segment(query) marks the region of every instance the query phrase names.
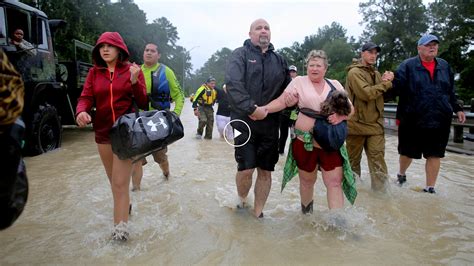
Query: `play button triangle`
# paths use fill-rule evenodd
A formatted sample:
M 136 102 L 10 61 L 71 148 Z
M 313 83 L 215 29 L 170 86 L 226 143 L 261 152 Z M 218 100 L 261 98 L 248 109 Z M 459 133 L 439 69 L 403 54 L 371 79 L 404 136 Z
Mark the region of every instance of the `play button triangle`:
M 234 138 L 236 138 L 242 134 L 239 130 L 235 129 L 234 130 Z

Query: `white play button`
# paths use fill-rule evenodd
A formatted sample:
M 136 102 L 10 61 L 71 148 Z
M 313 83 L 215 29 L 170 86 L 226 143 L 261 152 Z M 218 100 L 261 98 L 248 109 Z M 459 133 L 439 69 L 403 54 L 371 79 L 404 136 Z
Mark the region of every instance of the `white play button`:
M 231 125 L 234 135 L 234 139 L 232 140 L 228 140 L 226 134 L 224 134 L 224 138 L 226 142 L 230 145 L 234 147 L 241 147 L 248 143 L 249 139 L 250 141 L 251 133 L 250 128 L 248 124 L 242 120 L 238 119 L 234 119 L 227 123 L 224 128 L 224 132 L 226 132 L 226 128 Z M 247 139 L 242 139 L 245 138 Z M 238 143 L 240 144 L 235 144 Z
M 239 130 L 235 129 L 234 130 L 234 138 L 236 138 L 240 136 L 242 134 Z

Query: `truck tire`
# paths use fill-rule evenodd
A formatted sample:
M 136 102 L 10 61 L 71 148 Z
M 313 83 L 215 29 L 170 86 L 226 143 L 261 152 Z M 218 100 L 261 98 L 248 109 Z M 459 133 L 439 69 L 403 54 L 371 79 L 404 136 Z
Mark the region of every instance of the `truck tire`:
M 31 136 L 29 146 L 29 155 L 36 155 L 51 151 L 55 149 L 60 147 L 62 138 L 62 130 L 60 118 L 55 107 L 47 103 L 43 105 L 39 105 L 39 106 L 36 112 L 33 116 Z

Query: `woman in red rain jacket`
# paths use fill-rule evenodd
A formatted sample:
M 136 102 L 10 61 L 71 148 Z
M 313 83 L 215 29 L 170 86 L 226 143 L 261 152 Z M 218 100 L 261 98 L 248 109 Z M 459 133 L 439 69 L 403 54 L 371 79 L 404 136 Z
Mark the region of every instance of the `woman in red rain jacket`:
M 128 62 L 129 54 L 127 46 L 118 32 L 105 32 L 99 38 L 92 52 L 94 66 L 90 69 L 81 95 L 78 101 L 76 112 L 76 121 L 79 126 L 83 127 L 92 122 L 90 114 L 91 109 L 95 104 L 96 110 L 93 126 L 95 133 L 95 140 L 97 144 L 99 153 L 107 175 L 111 184 L 114 202 L 114 219 L 115 229 L 112 236 L 118 240 L 128 240 L 127 224 L 131 208 L 129 194 L 129 188 L 132 166 L 132 160 L 121 160 L 113 153 L 109 136 L 109 132 L 113 124 L 120 116 L 133 110 L 132 97 L 134 97 L 137 104 L 140 108 L 145 108 L 147 104 L 147 97 L 144 77 L 139 66 Z

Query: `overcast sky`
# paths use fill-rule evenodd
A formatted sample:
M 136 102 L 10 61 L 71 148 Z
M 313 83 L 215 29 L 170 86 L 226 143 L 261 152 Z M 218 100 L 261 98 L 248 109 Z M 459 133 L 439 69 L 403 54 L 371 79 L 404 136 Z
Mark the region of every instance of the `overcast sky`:
M 257 0 L 249 1 L 221 0 L 217 1 L 213 0 L 176 0 L 172 1 L 140 0 L 135 0 L 136 4 L 145 12 L 149 23 L 160 17 L 165 17 L 177 28 L 179 39 L 178 44 L 183 46 L 188 50 L 193 49 L 190 53 L 194 70 L 200 68 L 212 54 L 224 47 L 234 49 L 242 45 L 244 40 L 248 38 L 249 26 L 256 18 L 265 18 L 270 25 L 272 36 L 271 41 L 277 49 L 290 46 L 296 41 L 302 43 L 305 36 L 317 33 L 317 29 L 335 21 L 342 25 L 347 31 L 347 36 L 353 36 L 357 39 L 363 30 L 363 26 L 359 25 L 362 18 L 358 11 L 358 0 L 298 0 L 294 1 L 286 0 Z

